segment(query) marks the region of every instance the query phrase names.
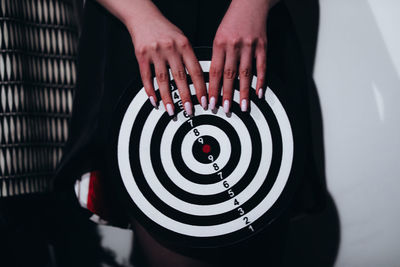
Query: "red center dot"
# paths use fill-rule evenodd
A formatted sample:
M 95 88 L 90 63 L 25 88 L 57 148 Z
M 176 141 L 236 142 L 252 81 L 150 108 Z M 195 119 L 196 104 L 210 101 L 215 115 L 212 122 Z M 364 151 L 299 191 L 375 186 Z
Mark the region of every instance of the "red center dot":
M 204 153 L 208 153 L 207 154 L 211 151 L 211 149 L 210 145 L 206 144 L 204 145 L 203 145 L 202 149 Z

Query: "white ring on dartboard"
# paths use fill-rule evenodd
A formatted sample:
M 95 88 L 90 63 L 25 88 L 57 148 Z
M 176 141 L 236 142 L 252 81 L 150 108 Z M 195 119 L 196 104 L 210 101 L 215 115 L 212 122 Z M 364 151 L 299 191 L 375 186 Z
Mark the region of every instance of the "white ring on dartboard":
M 176 197 L 163 187 L 156 175 L 151 165 L 151 157 L 150 150 L 145 148 L 150 143 L 152 134 L 147 131 L 156 128 L 152 125 L 155 120 L 153 113 L 160 113 L 154 109 L 150 114 L 143 128 L 139 150 L 141 167 L 146 171 L 147 183 L 152 190 L 163 202 L 171 207 L 184 213 L 201 216 L 207 216 L 216 215 L 230 211 L 237 208 L 233 203 L 235 199 L 229 199 L 221 203 L 209 205 L 198 205 L 186 202 Z M 212 195 L 226 191 L 228 189 L 224 186 L 224 182 L 228 183 L 230 188 L 236 184 L 244 174 L 250 162 L 251 154 L 242 153 L 245 163 L 240 163 L 233 173 L 217 184 L 200 184 L 194 183 L 186 179 L 174 168 L 170 153 L 172 147 L 166 142 L 162 141 L 161 151 L 165 152 L 165 158 L 162 157 L 164 167 L 170 179 L 182 189 L 191 193 L 201 195 Z M 247 201 L 257 192 L 264 182 L 271 162 L 271 151 L 262 154 L 260 161 L 260 166 L 255 176 L 245 189 L 235 196 L 236 200 L 243 204 Z M 259 123 L 259 131 L 266 133 L 262 139 L 262 147 L 272 148 L 272 141 L 269 132 L 268 124 Z M 170 121 L 169 124 L 178 127 L 170 132 L 164 131 L 164 136 L 171 136 L 179 126 L 179 122 L 184 123 L 188 120 L 181 111 L 177 116 L 177 121 Z M 201 107 L 197 106 L 197 116 L 204 114 L 212 114 L 211 111 L 204 111 Z M 243 145 L 251 152 L 251 143 L 250 139 L 245 142 L 243 137 Z M 253 111 L 256 117 L 262 117 L 261 111 L 256 106 Z M 239 95 L 236 90 L 234 99 L 238 101 Z M 232 121 L 243 123 L 238 117 L 237 119 Z M 238 127 L 242 129 L 248 129 L 244 125 Z M 224 113 L 222 117 L 226 117 Z
M 245 173 L 246 170 L 250 163 L 251 155 L 251 141 L 246 128 L 239 118 L 233 120 L 242 130 L 242 137 L 241 141 L 242 151 L 247 151 L 247 153 L 243 152 L 240 160 L 236 168 L 228 177 L 224 177 L 218 184 L 199 184 L 191 182 L 180 174 L 174 167 L 171 155 L 171 148 L 172 138 L 167 138 L 172 136 L 180 126 L 179 122 L 183 123 L 187 123 L 187 118 L 184 117 L 183 112 L 177 115 L 177 121 L 171 121 L 164 131 L 160 149 L 161 157 L 164 168 L 169 178 L 181 189 L 193 194 L 202 195 L 214 195 L 226 191 L 227 187 L 223 186 L 224 182 L 228 183 L 231 187 L 235 185 Z M 213 215 L 232 210 L 231 199 L 221 203 L 212 205 L 196 205 L 185 202 L 177 198 L 162 186 L 158 179 L 155 179 L 156 175 L 151 167 L 151 155 L 149 149 L 145 149 L 147 142 L 150 142 L 152 134 L 146 131 L 156 128 L 152 125 L 156 117 L 151 113 L 143 128 L 141 139 L 140 155 L 141 161 L 140 161 L 142 169 L 148 171 L 147 175 L 149 175 L 148 184 L 155 194 L 167 204 L 183 212 L 191 213 L 198 212 L 202 215 Z M 262 184 L 265 178 L 260 175 L 255 177 L 251 183 L 237 197 L 244 202 L 248 200 L 259 188 Z M 267 173 L 271 162 L 271 153 L 265 153 L 261 161 L 259 173 Z M 263 146 L 268 147 L 272 147 L 272 142 L 267 124 L 260 124 L 260 130 L 266 133 L 263 142 Z M 197 106 L 195 111 L 198 117 L 204 114 L 212 114 L 211 111 L 204 111 L 201 107 Z M 219 172 L 212 169 L 209 174 Z M 166 135 L 166 140 L 163 139 Z M 237 116 L 232 114 L 233 117 Z M 243 132 L 246 131 L 247 135 Z
M 188 168 L 197 173 L 206 175 L 218 172 L 214 169 L 213 164 L 218 164 L 218 166 L 222 167 L 226 165 L 230 157 L 231 151 L 231 144 L 227 135 L 220 129 L 215 126 L 211 125 L 202 125 L 195 127 L 201 135 L 196 136 L 193 131 L 189 131 L 185 136 L 181 144 L 181 155 L 184 162 Z M 194 157 L 192 148 L 194 143 L 203 140 L 201 137 L 208 133 L 212 133 L 212 137 L 216 139 L 220 145 L 221 151 L 219 155 L 216 159 L 210 156 L 209 163 L 204 163 L 200 162 Z M 166 151 L 161 148 L 160 151 L 161 155 L 161 159 L 165 158 L 163 154 Z M 164 134 L 165 137 L 169 135 Z M 163 139 L 161 143 L 163 145 Z
M 171 148 L 173 135 L 176 131 L 183 123 L 187 123 L 188 119 L 184 117 L 183 113 L 179 113 L 177 116 L 177 121 L 170 122 L 163 133 L 161 144 L 160 153 L 162 153 L 161 159 L 166 172 L 171 181 L 184 190 L 193 194 L 202 195 L 211 195 L 220 193 L 227 190 L 225 187 L 219 187 L 214 184 L 200 184 L 194 183 L 182 176 L 174 166 L 171 154 Z M 240 130 L 241 139 L 240 139 L 242 151 L 239 162 L 233 172 L 227 177 L 223 177 L 228 184 L 232 186 L 238 182 L 245 173 L 250 163 L 252 146 L 249 132 L 243 122 L 233 112 L 231 118 L 227 118 L 222 109 L 218 109 L 218 115 L 232 125 L 236 129 Z M 266 147 L 272 147 L 272 142 L 268 125 L 258 125 L 265 134 L 265 143 Z M 212 111 L 209 110 L 205 111 L 199 105 L 195 106 L 195 116 L 200 116 L 204 114 L 213 115 Z M 271 158 L 270 160 L 271 154 L 265 156 L 267 157 L 265 162 L 267 171 L 268 171 Z M 215 173 L 214 169 L 210 169 L 209 174 Z M 149 152 L 144 152 L 148 158 L 150 156 Z M 225 165 L 219 165 L 221 170 Z M 150 125 L 148 129 L 153 129 Z M 194 91 L 193 87 L 190 89 Z M 151 120 L 153 122 L 153 116 Z
M 118 164 L 121 176 L 126 189 L 131 198 L 142 212 L 153 221 L 165 228 L 180 234 L 196 237 L 212 237 L 232 233 L 249 226 L 243 222 L 242 216 L 236 219 L 222 224 L 207 226 L 190 225 L 172 219 L 155 208 L 143 195 L 136 183 L 131 169 L 129 157 L 129 148 L 128 144 L 130 140 L 130 133 L 138 112 L 144 103 L 148 100 L 144 90 L 140 90 L 127 109 L 122 122 L 118 139 Z M 270 191 L 258 205 L 246 213 L 246 216 L 249 221 L 254 222 L 269 210 L 281 194 L 287 182 L 289 175 L 293 158 L 293 139 L 290 124 L 286 113 L 278 98 L 269 88 L 265 95 L 265 99 L 270 106 L 276 118 L 281 131 L 282 145 L 282 160 L 276 180 Z M 210 61 L 200 61 L 204 72 L 209 72 Z M 146 175 L 146 181 L 158 180 L 157 177 L 153 177 Z M 188 210 L 187 213 L 196 215 L 196 211 Z M 257 85 L 254 77 L 252 83 L 253 88 Z M 164 112 L 163 107 L 159 110 L 154 112 Z M 254 108 L 257 105 L 253 105 L 251 110 L 252 114 Z M 142 145 L 144 140 L 141 140 L 140 145 L 142 151 Z M 143 170 L 151 172 L 152 168 Z M 258 121 L 255 115 L 253 120 Z M 261 157 L 261 162 L 266 159 Z M 141 157 L 140 162 L 145 161 Z M 208 205 L 208 209 L 214 205 Z M 265 170 L 263 177 L 265 180 Z M 259 169 L 256 175 L 259 175 Z M 265 153 L 261 153 L 263 157 Z M 137 178 L 142 180 L 142 177 Z

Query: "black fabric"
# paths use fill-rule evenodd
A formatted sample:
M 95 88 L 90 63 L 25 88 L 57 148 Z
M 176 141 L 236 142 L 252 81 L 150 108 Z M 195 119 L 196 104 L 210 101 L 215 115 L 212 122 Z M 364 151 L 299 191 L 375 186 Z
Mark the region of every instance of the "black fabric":
M 71 190 L 75 179 L 84 172 L 89 170 L 100 169 L 104 166 L 104 152 L 107 142 L 108 128 L 111 122 L 111 116 L 118 102 L 120 96 L 131 82 L 140 80 L 138 67 L 134 54 L 134 50 L 130 36 L 124 25 L 98 4 L 92 1 L 87 1 L 85 6 L 82 36 L 80 41 L 78 61 L 78 89 L 75 96 L 70 138 L 61 164 L 58 171 L 56 185 L 60 191 Z M 316 91 L 312 78 L 312 64 L 315 53 L 315 48 L 318 25 L 318 2 L 314 0 L 307 0 L 302 9 L 294 1 L 286 0 L 271 10 L 268 24 L 269 30 L 268 67 L 278 73 L 283 81 L 287 81 L 291 85 L 296 86 L 300 82 L 307 87 L 305 94 L 310 95 L 310 117 L 315 119 L 311 120 L 309 144 L 314 152 L 310 154 L 308 177 L 303 185 L 306 193 L 300 194 L 298 203 L 304 202 L 308 211 L 323 202 L 325 189 L 323 163 L 322 142 L 322 128 Z M 192 1 L 176 0 L 174 1 L 154 1 L 158 6 L 165 16 L 182 29 L 191 42 L 193 46 L 211 46 L 213 38 L 220 21 L 229 5 L 229 1 Z M 292 35 L 293 41 L 281 40 L 281 28 L 286 24 L 285 29 L 294 31 Z M 296 60 L 286 56 L 291 55 L 297 56 Z M 301 207 L 295 209 L 301 211 Z M 176 12 L 180 10 L 186 12 Z
M 107 156 L 105 152 L 108 139 L 108 130 L 112 122 L 112 115 L 122 94 L 132 82 L 140 83 L 139 72 L 131 39 L 124 25 L 94 1 L 87 1 L 83 16 L 83 26 L 79 49 L 78 66 L 78 89 L 75 96 L 70 138 L 56 178 L 56 188 L 59 195 L 72 196 L 71 192 L 76 178 L 86 171 L 93 170 L 104 171 Z M 285 0 L 271 10 L 268 22 L 268 54 L 267 69 L 276 74 L 286 87 L 301 91 L 304 108 L 303 112 L 310 119 L 294 121 L 304 127 L 300 134 L 304 142 L 303 146 L 306 152 L 302 160 L 304 171 L 300 178 L 301 182 L 292 209 L 296 215 L 316 209 L 317 205 L 322 208 L 325 197 L 325 187 L 323 165 L 323 149 L 314 147 L 322 145 L 322 128 L 319 115 L 310 112 L 319 112 L 318 100 L 312 77 L 312 72 L 318 24 L 318 2 L 314 0 L 305 0 L 306 4 L 302 7 L 290 0 Z M 182 30 L 194 46 L 212 46 L 212 41 L 220 21 L 229 5 L 230 1 L 219 1 L 203 0 L 193 1 L 181 0 L 165 1 L 154 1 L 165 16 Z M 253 244 L 262 245 L 269 238 L 265 236 Z M 278 235 L 271 240 L 279 240 L 282 235 Z
M 318 38 L 319 20 L 319 0 L 305 0 L 301 1 L 293 0 L 283 0 L 286 6 L 291 19 L 299 52 L 305 68 L 305 80 L 307 88 L 308 103 L 308 112 L 310 120 L 310 137 L 309 141 L 310 153 L 310 157 L 305 174 L 305 178 L 298 191 L 296 200 L 294 202 L 299 204 L 294 207 L 294 213 L 297 214 L 319 212 L 326 207 L 327 197 L 327 193 L 325 173 L 325 158 L 323 134 L 323 127 L 322 114 L 317 89 L 313 78 L 313 74 L 317 43 Z
M 0 199 L 0 235 L 1 239 L 0 246 L 0 266 L 8 267 L 31 266 L 55 266 L 54 247 L 50 241 L 52 225 L 52 219 L 51 212 L 54 208 L 52 203 L 48 194 L 41 195 L 32 195 L 16 196 Z

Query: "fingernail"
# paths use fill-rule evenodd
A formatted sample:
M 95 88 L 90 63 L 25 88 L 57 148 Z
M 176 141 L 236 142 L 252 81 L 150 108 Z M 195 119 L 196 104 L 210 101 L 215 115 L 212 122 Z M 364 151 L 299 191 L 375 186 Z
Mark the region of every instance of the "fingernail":
M 241 110 L 242 112 L 246 112 L 247 110 L 247 103 L 246 99 L 243 99 L 241 103 Z
M 227 113 L 229 112 L 229 104 L 230 106 L 229 100 L 225 100 L 224 102 L 223 109 L 224 107 L 224 112 Z
M 263 90 L 261 87 L 258 92 L 258 96 L 260 100 L 263 96 Z
M 168 114 L 171 116 L 175 115 L 174 114 L 173 108 L 171 104 L 167 104 L 166 106 Z
M 193 112 L 192 111 L 192 104 L 189 102 L 185 102 L 184 107 L 185 105 L 185 110 L 188 115 L 191 116 Z
M 149 97 L 151 104 L 155 107 L 157 107 L 157 105 L 153 96 L 151 96 Z
M 214 110 L 216 105 L 216 101 L 215 97 L 211 97 L 210 100 L 209 104 L 209 108 L 210 110 Z
M 201 99 L 201 104 L 204 110 L 208 109 L 207 108 L 207 100 L 206 96 L 202 96 Z

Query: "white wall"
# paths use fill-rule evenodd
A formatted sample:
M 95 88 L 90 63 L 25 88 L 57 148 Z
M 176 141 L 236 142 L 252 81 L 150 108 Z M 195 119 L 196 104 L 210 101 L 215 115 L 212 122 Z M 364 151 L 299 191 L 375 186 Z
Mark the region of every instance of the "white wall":
M 340 224 L 340 237 L 339 252 L 335 267 L 395 267 L 400 266 L 400 141 L 400 0 L 320 0 L 321 12 L 319 39 L 315 69 L 315 77 L 321 102 L 325 137 L 326 167 L 328 187 L 338 209 Z M 116 233 L 105 228 L 101 231 L 105 236 L 104 245 L 118 252 L 119 261 L 125 264 L 129 256 L 131 236 L 123 238 L 125 231 L 121 230 L 117 239 Z M 114 239 L 126 242 L 121 250 L 121 243 L 116 244 Z
M 320 0 L 321 10 L 320 29 L 315 72 L 315 77 L 321 102 L 325 136 L 326 166 L 328 187 L 338 209 L 341 230 L 339 253 L 336 263 L 337 267 L 400 266 L 400 192 L 400 10 L 400 0 Z

